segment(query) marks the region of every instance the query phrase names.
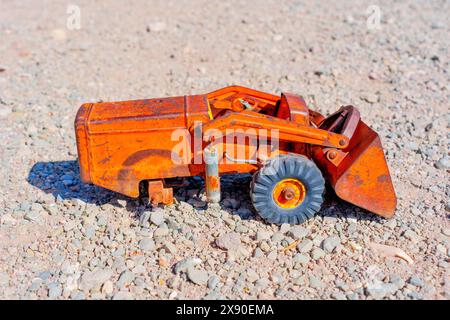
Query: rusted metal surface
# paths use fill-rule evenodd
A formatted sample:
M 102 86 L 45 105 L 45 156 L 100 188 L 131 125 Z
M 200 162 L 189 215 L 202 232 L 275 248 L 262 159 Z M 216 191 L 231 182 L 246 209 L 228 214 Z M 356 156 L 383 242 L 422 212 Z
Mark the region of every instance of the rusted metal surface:
M 277 116 L 284 119 L 288 119 L 294 122 L 305 126 L 309 126 L 310 124 L 309 114 L 309 110 L 304 99 L 300 96 L 294 94 L 286 93 L 282 93 L 279 105 L 277 112 Z
M 81 178 L 85 182 L 95 184 L 131 197 L 139 197 L 139 182 L 149 181 L 149 196 L 153 203 L 172 203 L 172 188 L 164 186 L 163 179 L 194 176 L 210 177 L 206 180 L 207 188 L 220 191 L 219 174 L 255 172 L 259 169 L 259 162 L 251 159 L 252 154 L 261 149 L 265 140 L 268 145 L 279 139 L 278 153 L 298 153 L 313 159 L 341 198 L 387 218 L 394 214 L 396 198 L 378 135 L 359 119 L 359 113 L 356 108 L 349 106 L 344 107 L 334 114 L 326 118 L 316 111 L 310 110 L 301 96 L 286 93 L 278 96 L 239 86 L 231 86 L 207 94 L 131 101 L 84 104 L 77 113 L 75 124 Z M 210 147 L 217 148 L 219 160 L 216 174 L 208 174 L 203 152 Z M 246 139 L 230 138 L 227 130 L 245 130 Z M 225 150 L 245 148 L 244 157 L 231 153 L 224 158 Z M 222 132 L 222 137 L 215 139 L 206 132 Z M 190 142 L 180 152 L 180 143 L 184 139 Z M 231 159 L 249 160 L 245 161 L 221 161 Z M 179 131 L 183 134 L 174 137 Z
M 167 205 L 173 204 L 173 189 L 171 188 L 165 188 L 162 181 L 160 180 L 158 181 L 150 181 L 148 185 L 149 201 L 154 205 L 156 205 L 160 203 Z
M 279 130 L 279 139 L 285 141 L 303 143 L 339 148 L 344 148 L 348 143 L 348 138 L 342 135 L 323 130 L 317 129 L 309 126 L 301 125 L 291 121 L 282 119 L 267 115 L 258 115 L 248 112 L 246 113 L 241 112 L 237 113 L 230 113 L 219 118 L 210 121 L 204 125 L 204 130 L 217 129 L 217 130 L 247 128 L 277 130 Z M 340 142 L 344 140 L 344 144 Z
M 359 118 L 359 113 L 355 112 L 353 106 L 340 109 L 348 115 L 351 119 L 334 115 L 330 116 L 332 120 L 340 118 L 342 122 L 348 125 L 341 128 L 350 139 L 349 145 L 341 150 L 335 150 L 331 148 L 322 148 L 314 147 L 313 158 L 320 168 L 340 198 L 386 218 L 392 217 L 395 211 L 397 200 L 379 136 Z M 327 126 L 337 126 L 336 121 L 324 122 L 320 127 L 328 130 Z
M 212 146 L 209 146 L 204 149 L 205 171 L 205 186 L 208 202 L 215 203 L 220 202 L 221 195 L 220 194 L 220 181 L 218 165 L 219 158 L 218 155 L 218 149 Z

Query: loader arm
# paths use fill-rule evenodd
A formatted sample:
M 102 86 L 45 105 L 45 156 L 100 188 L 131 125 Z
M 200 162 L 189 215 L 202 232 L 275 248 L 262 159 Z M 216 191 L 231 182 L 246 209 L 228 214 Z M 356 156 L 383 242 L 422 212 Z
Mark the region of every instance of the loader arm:
M 223 130 L 231 128 L 251 128 L 256 129 L 279 130 L 279 139 L 285 141 L 303 143 L 341 149 L 345 148 L 348 144 L 349 140 L 346 136 L 309 126 L 302 125 L 291 121 L 250 111 L 237 113 L 230 113 L 215 119 L 203 125 L 203 131 L 206 132 L 209 130 Z

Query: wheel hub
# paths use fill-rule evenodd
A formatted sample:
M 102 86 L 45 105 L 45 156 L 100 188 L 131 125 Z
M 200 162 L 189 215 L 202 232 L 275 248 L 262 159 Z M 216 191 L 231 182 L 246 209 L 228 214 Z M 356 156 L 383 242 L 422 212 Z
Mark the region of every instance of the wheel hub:
M 282 195 L 287 201 L 292 200 L 295 196 L 295 191 L 294 189 L 290 187 L 286 187 L 286 188 L 282 190 Z
M 283 208 L 294 208 L 301 204 L 304 201 L 306 193 L 306 189 L 303 183 L 299 180 L 290 178 L 291 179 L 284 179 L 277 183 L 274 188 L 272 193 L 275 203 L 279 206 Z

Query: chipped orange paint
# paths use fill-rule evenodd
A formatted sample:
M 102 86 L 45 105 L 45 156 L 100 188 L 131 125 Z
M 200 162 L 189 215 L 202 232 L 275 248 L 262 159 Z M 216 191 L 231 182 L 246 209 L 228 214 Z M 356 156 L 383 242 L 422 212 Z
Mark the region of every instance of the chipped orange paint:
M 219 178 L 215 176 L 211 176 L 208 181 L 209 185 L 209 189 L 210 188 L 213 190 L 218 190 L 220 187 L 220 182 Z
M 313 157 L 331 185 L 335 190 L 337 195 L 342 199 L 386 218 L 392 217 L 395 211 L 397 201 L 394 188 L 392 183 L 379 136 L 369 127 L 362 121 L 359 120 L 348 147 L 343 149 L 338 162 L 334 163 L 327 159 L 328 150 L 316 147 L 313 148 Z
M 280 153 L 298 153 L 313 159 L 341 198 L 384 217 L 391 217 L 395 210 L 396 198 L 378 135 L 359 119 L 359 112 L 354 107 L 345 107 L 326 119 L 319 113 L 309 109 L 302 97 L 286 93 L 278 96 L 239 86 L 230 86 L 207 94 L 117 102 L 90 103 L 82 105 L 77 114 L 75 124 L 81 179 L 85 182 L 95 184 L 131 197 L 139 197 L 139 184 L 143 181 L 149 181 L 149 196 L 153 202 L 171 203 L 173 199 L 172 189 L 164 187 L 164 179 L 178 177 L 205 176 L 205 164 L 194 161 L 195 154 L 193 144 L 186 162 L 174 163 L 174 147 L 180 142 L 172 139 L 172 133 L 178 129 L 185 130 L 190 136 L 194 135 L 194 123 L 201 122 L 205 133 L 208 129 L 272 129 L 279 130 Z M 260 168 L 257 164 L 241 163 L 219 163 L 219 174 L 255 172 Z M 201 148 L 206 147 L 209 142 L 203 141 Z M 215 141 L 216 144 L 225 144 L 225 141 Z

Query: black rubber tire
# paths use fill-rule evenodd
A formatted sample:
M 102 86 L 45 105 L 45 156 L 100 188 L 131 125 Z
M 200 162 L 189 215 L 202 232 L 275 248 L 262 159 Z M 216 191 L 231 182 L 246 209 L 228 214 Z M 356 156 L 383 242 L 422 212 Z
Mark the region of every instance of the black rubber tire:
M 313 217 L 320 209 L 323 199 L 323 195 L 325 188 L 325 181 L 321 172 L 314 162 L 303 156 L 291 155 L 282 155 L 282 156 L 270 159 L 266 163 L 259 171 L 254 174 L 250 189 L 250 195 L 253 205 L 260 216 L 269 223 L 280 224 L 286 223 L 293 224 L 300 224 Z M 287 209 L 277 205 L 273 198 L 272 192 L 277 183 L 284 179 L 292 178 L 300 180 L 304 184 L 306 191 L 304 201 L 296 207 Z

